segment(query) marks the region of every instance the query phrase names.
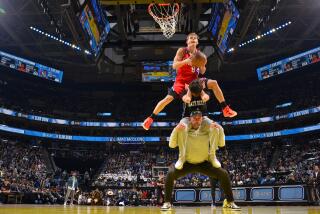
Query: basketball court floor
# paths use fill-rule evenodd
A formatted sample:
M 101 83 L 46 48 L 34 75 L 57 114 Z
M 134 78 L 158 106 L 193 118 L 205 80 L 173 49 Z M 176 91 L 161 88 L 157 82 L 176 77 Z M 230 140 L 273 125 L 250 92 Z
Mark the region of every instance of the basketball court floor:
M 176 207 L 171 211 L 160 211 L 160 207 L 117 207 L 95 206 L 66 206 L 66 207 L 59 205 L 18 205 L 0 205 L 0 214 L 119 214 L 167 214 L 226 214 L 320 214 L 320 206 L 316 207 L 308 206 L 278 206 L 280 207 L 272 206 L 252 206 L 242 207 L 242 211 L 234 211 L 222 209 L 219 207 L 215 209 L 209 207 Z

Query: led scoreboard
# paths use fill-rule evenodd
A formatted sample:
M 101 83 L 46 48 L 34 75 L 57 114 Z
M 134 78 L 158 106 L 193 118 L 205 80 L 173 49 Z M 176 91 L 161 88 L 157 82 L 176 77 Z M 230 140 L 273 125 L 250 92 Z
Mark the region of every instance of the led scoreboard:
M 154 62 L 142 62 L 142 82 L 170 82 L 174 81 L 176 76 L 176 72 L 172 67 L 173 61 L 156 61 Z

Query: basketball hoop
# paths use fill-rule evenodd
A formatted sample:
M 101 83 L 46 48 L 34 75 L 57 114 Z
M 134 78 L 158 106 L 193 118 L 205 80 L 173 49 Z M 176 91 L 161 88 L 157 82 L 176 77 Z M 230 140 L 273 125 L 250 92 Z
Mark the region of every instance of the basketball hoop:
M 148 7 L 148 11 L 149 13 L 153 18 L 160 26 L 164 36 L 169 39 L 173 36 L 176 30 L 177 19 L 180 8 L 178 3 L 172 3 L 174 4 L 166 3 L 158 4 L 154 3 L 150 3 Z

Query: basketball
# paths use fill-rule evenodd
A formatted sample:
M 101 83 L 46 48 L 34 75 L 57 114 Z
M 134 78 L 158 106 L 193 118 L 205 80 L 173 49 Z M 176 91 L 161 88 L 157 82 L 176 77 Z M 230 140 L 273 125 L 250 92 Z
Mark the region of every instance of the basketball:
M 207 58 L 205 54 L 200 51 L 198 51 L 193 55 L 191 56 L 192 66 L 199 67 L 205 66 L 207 62 Z

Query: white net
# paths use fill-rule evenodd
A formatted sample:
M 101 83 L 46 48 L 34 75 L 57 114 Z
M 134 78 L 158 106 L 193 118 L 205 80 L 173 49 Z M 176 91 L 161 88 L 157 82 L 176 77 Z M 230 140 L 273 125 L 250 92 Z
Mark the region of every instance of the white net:
M 149 5 L 148 10 L 149 13 L 159 25 L 162 31 L 164 36 L 169 39 L 173 36 L 176 31 L 176 27 L 178 19 L 179 8 L 179 4 L 178 3 L 170 4 L 155 4 L 153 3 Z

